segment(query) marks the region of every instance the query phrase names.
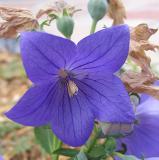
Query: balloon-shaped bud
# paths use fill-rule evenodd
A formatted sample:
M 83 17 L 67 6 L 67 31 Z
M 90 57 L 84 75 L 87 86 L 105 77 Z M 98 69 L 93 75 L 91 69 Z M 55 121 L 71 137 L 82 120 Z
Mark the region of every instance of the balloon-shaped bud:
M 62 17 L 58 17 L 56 21 L 56 24 L 58 29 L 65 37 L 70 38 L 73 32 L 74 26 L 74 22 L 72 17 L 68 15 L 63 15 Z
M 91 16 L 94 21 L 98 21 L 104 17 L 108 9 L 108 4 L 107 0 L 89 0 L 88 5 L 88 10 Z

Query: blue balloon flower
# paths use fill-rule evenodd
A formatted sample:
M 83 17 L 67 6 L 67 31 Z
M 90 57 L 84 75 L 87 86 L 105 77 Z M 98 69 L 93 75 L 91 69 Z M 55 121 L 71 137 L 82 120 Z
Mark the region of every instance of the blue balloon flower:
M 22 58 L 25 69 L 28 76 L 33 83 L 33 85 L 24 95 L 20 100 L 10 111 L 6 113 L 7 117 L 16 122 L 24 125 L 35 126 L 40 126 L 50 124 L 54 133 L 65 143 L 74 146 L 79 146 L 85 143 L 92 131 L 95 119 L 104 122 L 116 122 L 131 123 L 134 119 L 134 115 L 131 103 L 125 87 L 119 78 L 114 75 L 114 73 L 121 68 L 128 55 L 130 36 L 128 25 L 122 25 L 115 27 L 104 29 L 81 40 L 77 45 L 70 40 L 49 34 L 40 32 L 26 32 L 21 35 L 20 45 L 22 54 Z
M 145 95 L 140 99 L 142 99 L 141 103 L 138 107 L 137 105 L 136 114 L 136 122 L 134 125 L 133 131 L 127 136 L 118 140 L 118 147 L 121 148 L 121 146 L 126 146 L 125 148 L 126 154 L 130 155 L 134 155 L 139 158 L 140 158 L 144 157 L 149 159 L 149 157 L 159 157 L 159 111 L 159 102 L 158 100 L 153 98 L 154 97 L 149 97 L 146 95 Z

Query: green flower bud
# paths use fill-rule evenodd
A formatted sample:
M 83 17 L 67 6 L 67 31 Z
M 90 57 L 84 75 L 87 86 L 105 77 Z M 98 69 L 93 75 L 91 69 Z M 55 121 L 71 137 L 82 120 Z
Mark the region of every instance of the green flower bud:
M 107 0 L 89 0 L 88 5 L 88 10 L 90 14 L 94 21 L 98 21 L 104 17 L 106 13 L 108 8 L 108 4 Z
M 58 29 L 65 37 L 70 38 L 73 32 L 74 26 L 74 22 L 71 16 L 63 15 L 65 16 L 59 17 L 57 18 L 56 23 Z

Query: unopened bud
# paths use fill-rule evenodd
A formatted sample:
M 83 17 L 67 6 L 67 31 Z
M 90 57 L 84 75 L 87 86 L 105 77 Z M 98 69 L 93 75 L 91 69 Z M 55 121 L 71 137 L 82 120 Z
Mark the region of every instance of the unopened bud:
M 104 17 L 106 13 L 108 8 L 108 4 L 107 0 L 89 0 L 88 5 L 88 10 L 93 20 L 98 21 Z
M 68 15 L 64 16 L 66 15 L 63 16 L 58 18 L 56 22 L 58 30 L 62 33 L 65 37 L 70 38 L 73 32 L 74 26 L 74 22 L 71 16 L 66 16 Z

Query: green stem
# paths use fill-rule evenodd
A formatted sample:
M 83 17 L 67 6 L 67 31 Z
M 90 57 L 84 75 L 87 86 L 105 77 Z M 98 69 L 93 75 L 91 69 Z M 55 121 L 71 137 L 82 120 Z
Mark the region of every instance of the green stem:
M 57 155 L 53 154 L 52 156 L 51 154 L 51 159 L 54 160 L 58 160 L 59 159 L 59 155 Z
M 70 37 L 65 37 L 70 40 L 71 40 L 71 35 Z
M 99 21 L 93 20 L 92 23 L 90 34 L 94 33 L 96 29 L 97 23 Z
M 88 141 L 87 141 L 86 145 L 81 148 L 81 152 L 82 151 L 85 153 L 89 153 L 93 147 L 96 143 L 97 141 L 97 137 L 98 139 L 100 132 L 101 134 L 101 130 L 96 127 L 95 126 L 94 131 L 92 135 Z
M 55 151 L 61 148 L 61 147 L 63 143 L 57 139 L 59 141 L 54 141 L 53 147 L 54 146 L 56 146 L 56 148 L 54 148 L 54 152 Z M 51 159 L 54 160 L 58 160 L 59 159 L 59 155 L 57 154 L 51 154 Z
M 114 152 L 113 155 L 114 156 L 116 156 L 122 159 L 124 156 L 123 154 L 118 152 Z

